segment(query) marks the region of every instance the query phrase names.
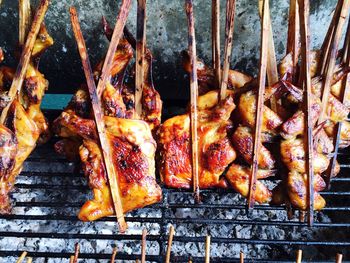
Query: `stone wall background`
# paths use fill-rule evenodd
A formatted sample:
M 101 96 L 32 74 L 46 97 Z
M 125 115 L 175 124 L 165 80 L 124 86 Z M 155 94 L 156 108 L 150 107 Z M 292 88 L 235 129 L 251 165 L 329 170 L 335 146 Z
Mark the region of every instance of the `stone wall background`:
M 112 0 L 52 0 L 45 20 L 49 31 L 55 40 L 55 45 L 46 52 L 41 61 L 41 70 L 50 81 L 49 93 L 71 93 L 83 79 L 80 61 L 71 29 L 68 8 L 73 4 L 78 10 L 82 28 L 89 50 L 92 64 L 97 63 L 103 56 L 107 49 L 107 42 L 102 32 L 101 19 L 102 14 L 113 24 L 117 14 L 120 1 Z M 183 0 L 149 0 L 147 6 L 148 17 L 147 28 L 147 42 L 154 54 L 155 61 L 154 68 L 154 77 L 156 86 L 164 99 L 185 99 L 189 96 L 187 81 L 184 71 L 182 70 L 180 52 L 187 47 L 187 26 Z M 235 23 L 233 57 L 231 67 L 255 75 L 259 56 L 260 34 L 260 24 L 257 7 L 257 0 L 237 0 L 237 5 Z M 12 54 L 18 40 L 18 0 L 3 0 L 0 9 L 0 45 L 6 53 L 6 64 L 15 64 Z M 198 56 L 210 64 L 211 57 L 211 0 L 194 0 L 195 4 L 194 10 L 195 16 Z M 312 47 L 320 47 L 330 21 L 332 13 L 336 4 L 336 0 L 311 0 L 311 21 Z M 270 2 L 276 50 L 278 59 L 282 57 L 285 52 L 289 0 L 272 0 Z M 127 24 L 131 31 L 135 33 L 136 15 L 136 0 L 134 0 Z M 221 21 L 222 51 L 223 53 L 224 21 L 224 13 L 225 1 L 221 1 Z

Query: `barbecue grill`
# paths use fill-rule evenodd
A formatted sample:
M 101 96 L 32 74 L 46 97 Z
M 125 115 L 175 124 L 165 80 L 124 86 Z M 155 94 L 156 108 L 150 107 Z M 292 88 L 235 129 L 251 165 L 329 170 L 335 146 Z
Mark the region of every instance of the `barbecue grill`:
M 202 203 L 195 204 L 192 192 L 163 188 L 163 202 L 128 214 L 126 218 L 130 228 L 126 234 L 115 234 L 116 224 L 115 218 L 111 217 L 88 223 L 80 222 L 76 215 L 84 200 L 87 200 L 89 191 L 86 180 L 76 166 L 54 152 L 55 137 L 49 143 L 37 148 L 26 163 L 25 167 L 16 184 L 17 191 L 13 193 L 14 204 L 13 215 L 0 215 L 0 224 L 2 228 L 0 232 L 0 262 L 14 262 L 16 257 L 24 250 L 41 262 L 55 262 L 55 260 L 67 259 L 72 253 L 76 242 L 80 242 L 81 252 L 79 258 L 102 262 L 107 262 L 114 246 L 118 248 L 117 260 L 134 260 L 140 257 L 141 249 L 141 228 L 146 227 L 148 231 L 147 242 L 147 260 L 151 262 L 164 262 L 169 224 L 173 224 L 176 230 L 172 250 L 172 262 L 186 262 L 191 255 L 194 262 L 203 262 L 205 237 L 208 233 L 212 237 L 211 254 L 211 262 L 238 262 L 240 250 L 245 253 L 246 261 L 265 262 L 282 262 L 294 260 L 296 249 L 303 248 L 304 258 L 314 262 L 333 261 L 336 253 L 342 252 L 346 260 L 349 255 L 350 239 L 350 194 L 349 190 L 350 182 L 348 175 L 350 168 L 350 155 L 348 151 L 341 152 L 338 159 L 341 164 L 341 174 L 332 180 L 331 190 L 323 192 L 327 200 L 327 207 L 320 212 L 316 212 L 314 226 L 310 229 L 305 222 L 301 222 L 297 211 L 293 219 L 289 219 L 285 207 L 265 205 L 257 205 L 249 215 L 246 211 L 246 200 L 233 191 L 221 190 L 202 190 Z M 59 112 L 49 111 L 46 115 L 53 119 Z M 168 107 L 175 106 L 173 102 L 167 102 Z M 270 180 L 268 184 L 274 184 L 277 180 Z

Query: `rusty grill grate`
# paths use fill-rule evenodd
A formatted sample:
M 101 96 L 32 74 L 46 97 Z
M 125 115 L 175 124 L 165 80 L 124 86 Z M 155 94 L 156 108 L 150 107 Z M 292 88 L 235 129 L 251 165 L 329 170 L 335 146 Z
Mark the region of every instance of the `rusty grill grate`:
M 13 262 L 9 258 L 18 256 L 23 250 L 27 250 L 31 256 L 38 258 L 36 262 L 61 262 L 62 257 L 66 259 L 74 250 L 74 243 L 79 242 L 81 247 L 81 258 L 93 262 L 108 262 L 114 246 L 118 248 L 117 259 L 132 260 L 139 258 L 140 252 L 141 229 L 145 226 L 148 230 L 147 243 L 147 260 L 151 262 L 164 262 L 169 224 L 173 224 L 176 230 L 172 252 L 172 262 L 186 262 L 191 254 L 194 261 L 203 262 L 205 235 L 212 235 L 212 262 L 233 262 L 239 260 L 239 250 L 245 251 L 246 261 L 274 261 L 278 262 L 293 261 L 297 248 L 303 249 L 305 258 L 314 262 L 333 261 L 336 253 L 340 252 L 344 254 L 345 260 L 349 257 L 350 237 L 350 154 L 348 150 L 340 152 L 341 171 L 338 177 L 333 179 L 331 190 L 322 192 L 327 201 L 327 207 L 322 211 L 315 214 L 315 225 L 311 228 L 307 227 L 307 223 L 301 223 L 297 217 L 288 220 L 285 208 L 263 205 L 257 205 L 249 216 L 246 212 L 246 201 L 233 191 L 213 190 L 202 190 L 202 204 L 194 204 L 192 192 L 169 189 L 163 189 L 163 201 L 158 204 L 127 214 L 126 219 L 129 225 L 128 233 L 121 235 L 114 234 L 116 224 L 114 216 L 89 223 L 80 222 L 76 216 L 80 207 L 90 194 L 86 181 L 81 172 L 75 170 L 75 166 L 53 151 L 53 140 L 47 144 L 38 147 L 27 161 L 23 171 L 17 181 L 16 190 L 13 194 L 14 206 L 12 215 L 0 215 L 0 262 Z M 277 180 L 267 180 L 266 184 L 275 184 Z

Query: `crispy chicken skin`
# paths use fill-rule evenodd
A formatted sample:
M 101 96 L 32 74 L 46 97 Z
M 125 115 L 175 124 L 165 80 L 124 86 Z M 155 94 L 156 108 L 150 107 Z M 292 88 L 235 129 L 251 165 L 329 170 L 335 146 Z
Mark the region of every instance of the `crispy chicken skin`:
M 113 164 L 115 167 L 120 190 L 121 199 L 124 212 L 143 207 L 160 201 L 162 194 L 161 190 L 155 180 L 155 164 L 154 157 L 156 148 L 156 144 L 152 136 L 149 126 L 144 121 L 105 117 L 106 126 L 113 153 Z M 79 218 L 84 221 L 91 221 L 103 217 L 113 215 L 114 211 L 104 165 L 102 159 L 101 150 L 96 141 L 90 140 L 84 140 L 79 150 L 84 173 L 88 178 L 90 186 L 93 190 L 94 197 L 83 205 L 79 213 Z
M 307 190 L 306 185 L 307 187 L 307 181 L 306 174 L 301 174 L 294 170 L 288 174 L 288 179 L 287 183 L 288 187 L 288 193 L 289 199 L 293 206 L 297 207 L 302 210 L 307 210 Z M 319 193 L 321 191 L 325 188 L 325 182 L 319 174 L 314 174 L 314 210 L 320 210 L 325 207 L 326 203 L 324 199 Z
M 199 97 L 198 104 L 198 112 L 199 164 L 199 184 L 200 188 L 224 187 L 228 186 L 225 180 L 220 177 L 228 165 L 235 160 L 236 154 L 228 137 L 228 132 L 231 128 L 230 115 L 235 107 L 232 97 L 229 96 L 218 104 L 218 91 L 211 91 L 206 94 Z M 165 121 L 161 126 L 159 134 L 160 161 L 159 168 L 162 180 L 166 186 L 176 188 L 192 188 L 192 166 L 191 162 L 190 129 L 190 119 L 188 114 L 184 115 L 176 116 Z
M 199 94 L 202 95 L 206 93 L 211 90 L 214 90 L 218 87 L 215 87 L 215 82 L 214 73 L 213 69 L 208 66 L 201 60 L 197 58 L 197 74 L 199 86 Z M 253 80 L 253 78 L 239 71 L 230 69 L 228 76 L 228 88 L 233 90 L 241 88 L 246 84 Z M 190 59 L 189 55 L 187 51 L 182 51 L 182 57 L 183 67 L 187 73 L 191 73 L 191 68 Z
M 256 104 L 256 93 L 253 91 L 248 91 L 240 96 L 238 107 L 238 110 L 243 123 L 247 125 L 252 128 L 255 127 Z M 274 133 L 277 128 L 283 123 L 282 119 L 273 111 L 268 107 L 264 106 L 263 112 L 262 127 L 262 132 L 269 132 Z
M 239 126 L 233 134 L 232 137 L 232 141 L 235 148 L 248 164 L 252 164 L 253 144 L 253 138 L 251 133 L 251 129 L 247 127 Z M 275 160 L 271 153 L 262 145 L 261 145 L 259 154 L 258 159 L 258 164 L 260 168 L 265 169 L 271 169 L 273 168 L 275 164 Z
M 37 59 L 40 54 L 53 44 L 53 40 L 48 34 L 44 25 L 42 25 L 34 46 L 32 57 L 24 77 L 24 83 L 21 92 L 9 107 L 5 121 L 4 126 L 0 125 L 0 132 L 3 143 L 0 146 L 1 159 L 0 186 L 0 213 L 7 213 L 11 211 L 10 201 L 8 195 L 14 185 L 16 177 L 21 171 L 24 162 L 38 143 L 44 143 L 49 139 L 50 135 L 48 123 L 40 109 L 41 102 L 45 92 L 48 87 L 48 82 L 38 70 Z M 1 108 L 2 109 L 7 105 L 8 101 L 6 94 L 10 87 L 14 76 L 14 70 L 7 67 L 0 67 L 0 74 Z
M 246 167 L 236 164 L 232 164 L 226 173 L 225 177 L 232 187 L 239 193 L 243 196 L 247 197 L 249 193 L 249 180 L 251 173 L 250 168 Z M 257 180 L 256 187 L 254 195 L 255 201 L 261 204 L 270 202 L 272 196 L 272 192 L 261 182 Z M 261 179 L 271 176 L 274 172 L 267 170 L 258 170 L 257 179 Z

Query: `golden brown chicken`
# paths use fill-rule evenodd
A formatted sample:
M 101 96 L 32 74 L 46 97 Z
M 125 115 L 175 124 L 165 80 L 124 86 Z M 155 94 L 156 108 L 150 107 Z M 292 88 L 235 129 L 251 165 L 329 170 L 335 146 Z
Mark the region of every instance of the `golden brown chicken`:
M 232 146 L 228 136 L 232 123 L 229 119 L 231 114 L 235 107 L 231 95 L 218 103 L 218 91 L 211 91 L 203 95 L 198 98 L 198 138 L 199 158 L 199 187 L 203 189 L 215 187 L 227 187 L 227 183 L 225 179 L 221 177 L 226 168 L 236 157 L 236 153 Z M 166 120 L 161 126 L 159 134 L 159 140 L 160 158 L 159 169 L 162 180 L 166 186 L 176 188 L 185 188 L 187 189 L 192 187 L 192 167 L 191 156 L 190 133 L 190 119 L 189 114 L 184 114 Z
M 48 82 L 38 70 L 36 63 L 38 56 L 53 44 L 53 40 L 48 34 L 44 25 L 42 25 L 35 43 L 30 63 L 26 72 L 23 86 L 20 94 L 11 104 L 7 113 L 4 124 L 7 128 L 1 126 L 0 132 L 2 138 L 9 138 L 8 131 L 12 132 L 11 139 L 0 147 L 4 155 L 2 158 L 4 170 L 1 169 L 0 182 L 0 213 L 6 213 L 10 211 L 10 204 L 8 195 L 14 185 L 16 176 L 21 172 L 24 162 L 29 155 L 38 143 L 42 143 L 48 140 L 49 135 L 48 123 L 40 109 L 41 102 L 45 92 L 48 87 Z M 7 67 L 0 67 L 0 74 L 1 108 L 5 107 L 8 101 L 6 94 L 10 87 L 14 74 L 14 70 Z M 10 148 L 16 148 L 16 150 L 10 150 Z
M 143 207 L 161 201 L 162 192 L 155 179 L 155 161 L 156 143 L 152 136 L 152 130 L 156 130 L 160 124 L 161 110 L 162 104 L 158 93 L 154 88 L 152 82 L 147 80 L 150 78 L 152 57 L 150 52 L 145 67 L 145 83 L 143 91 L 142 106 L 143 113 L 140 117 L 144 120 L 129 119 L 134 116 L 134 101 L 133 86 L 124 82 L 124 77 L 128 65 L 133 55 L 132 47 L 124 37 L 120 42 L 114 57 L 110 80 L 101 92 L 101 98 L 107 135 L 113 154 L 112 162 L 115 168 L 116 176 L 118 181 L 122 205 L 124 212 Z M 93 191 L 93 198 L 85 203 L 79 213 L 79 218 L 84 221 L 90 221 L 114 214 L 114 209 L 101 151 L 99 144 L 95 123 L 92 117 L 89 96 L 85 86 L 82 86 L 75 94 L 66 108 L 54 122 L 54 133 L 64 138 L 55 145 L 56 150 L 70 159 L 80 159 L 85 176 L 88 178 L 89 184 Z M 94 74 L 97 82 L 102 67 L 103 61 L 96 68 Z

